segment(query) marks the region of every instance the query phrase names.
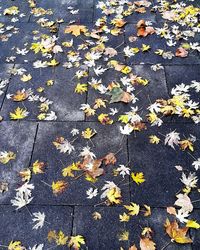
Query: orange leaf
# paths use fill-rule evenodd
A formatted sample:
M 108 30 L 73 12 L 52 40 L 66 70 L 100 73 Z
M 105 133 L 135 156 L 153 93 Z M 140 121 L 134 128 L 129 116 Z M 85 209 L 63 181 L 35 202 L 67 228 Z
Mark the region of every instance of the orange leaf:
M 141 250 L 155 250 L 156 248 L 155 247 L 156 245 L 151 239 L 147 238 L 141 238 L 140 241 L 140 246 Z
M 176 220 L 172 222 L 170 222 L 167 218 L 165 225 L 166 232 L 172 240 L 172 241 L 176 241 L 174 242 L 182 244 L 188 243 L 192 243 L 192 240 L 188 237 L 186 235 L 188 231 L 189 228 L 187 227 L 179 228 L 179 226 Z
M 176 214 L 176 209 L 173 207 L 167 207 L 167 213 L 173 215 L 175 215 L 176 217 L 177 212 Z
M 69 25 L 71 26 L 67 26 L 64 32 L 67 33 L 71 33 L 75 36 L 77 37 L 78 36 L 82 33 L 80 32 L 85 33 L 87 32 L 87 30 L 86 26 L 82 25 Z
M 114 165 L 115 164 L 117 160 L 114 153 L 109 153 L 104 157 L 105 165 L 110 165 L 110 164 Z

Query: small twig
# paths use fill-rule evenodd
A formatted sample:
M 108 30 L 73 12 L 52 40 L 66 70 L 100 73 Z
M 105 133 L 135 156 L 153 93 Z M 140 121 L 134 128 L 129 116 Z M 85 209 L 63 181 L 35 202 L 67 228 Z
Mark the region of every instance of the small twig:
M 94 207 L 107 203 L 105 202 L 109 200 L 105 200 L 105 201 L 98 203 L 95 205 L 94 206 Z
M 73 179 L 76 180 L 83 176 L 85 173 L 84 171 L 83 173 L 78 176 Z
M 31 217 L 33 216 L 33 215 L 27 206 L 25 205 L 26 208 Z
M 193 203 L 200 202 L 200 199 L 196 200 L 190 202 Z
M 51 185 L 42 180 L 41 181 L 41 182 L 49 187 L 51 187 Z

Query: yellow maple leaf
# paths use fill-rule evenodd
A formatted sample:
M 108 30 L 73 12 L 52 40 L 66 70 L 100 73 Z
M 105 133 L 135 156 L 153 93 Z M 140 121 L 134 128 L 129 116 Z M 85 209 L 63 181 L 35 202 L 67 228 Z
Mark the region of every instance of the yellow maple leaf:
M 60 230 L 57 235 L 56 238 L 56 244 L 59 245 L 66 245 L 68 238 L 68 236 L 64 236 L 66 235 Z
M 124 212 L 121 216 L 120 214 L 119 217 L 120 222 L 128 222 L 130 220 L 130 216 Z
M 40 174 L 44 173 L 43 168 L 44 170 L 45 164 L 44 162 L 39 162 L 39 160 L 37 160 L 33 163 L 32 170 L 34 174 Z
M 95 129 L 94 131 L 90 128 L 86 128 L 82 133 L 82 137 L 86 139 L 91 139 L 96 133 Z
M 58 181 L 54 182 L 53 180 L 52 187 L 53 194 L 57 195 L 63 192 L 64 192 L 68 185 L 65 181 L 61 180 L 62 181 Z
M 118 121 L 122 121 L 120 122 L 127 124 L 129 121 L 129 116 L 127 115 L 120 115 L 118 119 Z
M 160 142 L 160 138 L 159 138 L 155 135 L 150 135 L 149 138 L 150 143 L 154 144 L 158 144 Z
M 144 182 L 145 182 L 144 174 L 141 172 L 137 173 L 131 173 L 131 176 L 134 182 L 138 185 Z
M 188 220 L 186 224 L 186 227 L 198 229 L 200 228 L 200 224 L 197 222 L 193 220 Z
M 180 146 L 183 151 L 187 149 L 187 148 L 191 151 L 193 152 L 194 151 L 194 147 L 192 142 L 190 140 L 186 139 L 187 140 L 182 140 L 179 142 Z
M 23 119 L 28 116 L 29 112 L 26 111 L 28 110 L 18 107 L 14 110 L 13 114 L 11 111 L 10 114 L 10 118 L 13 120 L 18 120 Z
M 81 245 L 84 245 L 85 244 L 85 240 L 84 240 L 83 236 L 79 235 L 75 236 L 71 236 L 70 240 L 68 244 L 69 247 L 73 247 L 75 249 L 80 249 Z
M 16 158 L 16 154 L 14 152 L 10 151 L 9 152 L 5 151 L 6 152 L 0 152 L 0 163 L 5 164 L 7 164 L 10 160 L 14 160 Z
M 124 207 L 128 210 L 128 214 L 133 216 L 138 215 L 140 210 L 140 206 L 135 203 L 131 202 L 130 205 L 124 205 Z
M 87 31 L 87 27 L 83 25 L 69 25 L 71 26 L 67 26 L 65 30 L 65 33 L 71 33 L 75 36 L 77 37 L 78 36 L 82 33 L 84 33 L 84 35 Z
M 19 8 L 16 6 L 12 6 L 10 7 L 5 9 L 3 13 L 5 15 L 17 15 L 19 12 Z
M 129 74 L 132 70 L 132 68 L 128 66 L 126 66 L 120 71 L 125 74 Z
M 142 44 L 142 52 L 145 52 L 151 49 L 150 45 Z
M 30 74 L 26 75 L 24 74 L 23 76 L 22 74 L 21 81 L 26 82 L 32 79 L 32 76 Z
M 86 92 L 87 92 L 88 88 L 88 85 L 87 84 L 83 84 L 79 83 L 76 85 L 75 92 L 76 93 L 82 94 Z
M 23 247 L 21 242 L 19 241 L 12 241 L 9 243 L 8 250 L 24 250 L 24 247 Z
M 120 204 L 121 202 L 121 197 L 122 199 L 121 194 L 121 192 L 119 188 L 114 188 L 110 189 L 107 193 L 107 195 L 106 195 L 108 199 L 111 204 Z
M 122 231 L 124 232 L 120 233 L 118 237 L 119 241 L 128 241 L 129 239 L 129 231 Z
M 94 109 L 98 109 L 98 108 L 102 107 L 106 108 L 106 104 L 107 100 L 104 100 L 100 98 L 96 98 L 98 99 L 95 99 L 95 102 Z
M 144 206 L 146 210 L 145 212 L 144 210 L 144 216 L 146 217 L 151 215 L 151 207 L 144 204 Z
M 67 167 L 63 168 L 62 173 L 63 176 L 65 177 L 69 176 L 70 177 L 74 177 L 74 173 L 71 171 L 76 171 L 80 170 L 78 167 L 78 166 L 80 163 L 81 162 L 76 162 L 75 164 L 73 161 L 72 165 L 71 165 Z
M 48 65 L 54 67 L 58 65 L 59 63 L 56 59 L 52 59 L 51 61 L 47 63 Z
M 109 114 L 105 114 L 101 113 L 98 117 L 98 120 L 101 124 L 106 125 L 106 124 L 109 125 L 113 123 L 113 120 L 107 115 Z

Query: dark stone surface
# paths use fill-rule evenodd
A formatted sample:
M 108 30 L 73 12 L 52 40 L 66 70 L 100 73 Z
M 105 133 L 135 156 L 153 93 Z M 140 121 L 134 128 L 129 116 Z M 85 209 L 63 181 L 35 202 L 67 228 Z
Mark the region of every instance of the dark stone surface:
M 193 240 L 193 243 L 192 250 L 196 250 L 200 249 L 200 237 L 199 230 L 197 229 L 192 229 L 191 232 L 191 236 Z M 198 209 L 196 209 L 192 214 L 192 216 L 191 216 L 193 220 L 196 220 L 199 224 L 200 220 L 200 210 Z
M 117 184 L 123 180 L 120 176 L 114 178 L 112 172 L 114 167 L 112 166 L 107 167 L 103 166 L 105 174 L 99 177 L 98 181 L 93 184 L 85 180 L 83 176 L 77 179 L 62 176 L 62 169 L 67 166 L 71 165 L 73 163 L 81 160 L 79 154 L 83 146 L 90 145 L 91 151 L 95 153 L 98 159 L 103 157 L 110 152 L 116 153 L 120 148 L 122 150 L 116 155 L 117 159 L 117 166 L 120 164 L 127 164 L 128 160 L 127 157 L 126 142 L 125 138 L 121 146 L 123 136 L 119 134 L 119 127 L 114 125 L 104 127 L 95 123 L 71 123 L 44 123 L 40 124 L 36 140 L 32 162 L 39 160 L 47 163 L 47 169 L 43 175 L 34 175 L 33 180 L 35 184 L 34 196 L 35 196 L 33 203 L 38 204 L 51 204 L 84 205 L 93 205 L 101 202 L 99 195 L 92 199 L 91 200 L 86 198 L 86 191 L 91 187 L 97 186 L 100 195 L 102 193 L 101 189 L 105 183 L 105 181 L 113 181 Z M 77 140 L 73 143 L 75 150 L 70 155 L 61 153 L 56 149 L 52 142 L 57 138 L 61 136 L 71 141 L 73 140 L 71 133 L 72 128 L 78 128 L 82 132 L 85 128 L 89 127 L 97 131 L 97 135 L 91 139 L 92 142 L 86 140 L 82 138 Z M 57 196 L 57 197 L 53 195 L 51 188 L 41 183 L 41 179 L 49 184 L 53 181 L 62 180 L 69 182 L 69 186 L 64 193 Z M 126 185 L 122 187 L 122 193 L 123 201 L 129 201 L 129 187 Z M 79 177 L 79 172 L 75 174 Z
M 19 171 L 29 167 L 29 165 L 33 148 L 34 138 L 36 133 L 36 129 L 37 125 L 32 123 L 20 122 L 2 122 L 0 128 L 0 136 L 1 140 L 0 151 L 13 151 L 16 155 L 16 160 L 11 160 L 8 164 L 4 165 L 5 164 L 0 163 L 0 181 L 7 182 L 9 186 L 9 191 L 2 194 L 0 194 L 0 204 L 10 204 L 10 200 L 15 194 L 14 189 L 19 187 L 21 184 L 21 180 L 19 176 Z
M 187 138 L 191 135 L 198 135 L 198 127 L 195 125 L 190 125 L 182 124 L 181 127 L 174 124 L 168 124 L 161 127 L 150 127 L 145 131 L 136 134 L 135 139 L 133 135 L 128 138 L 129 142 L 129 155 L 132 168 L 132 171 L 137 172 L 143 172 L 147 181 L 138 186 L 134 183 L 131 184 L 131 197 L 132 201 L 136 201 L 158 207 L 163 206 L 170 206 L 174 204 L 176 198 L 175 195 L 183 186 L 179 179 L 181 178 L 181 173 L 174 167 L 177 165 L 181 165 L 186 172 L 195 172 L 192 166 L 193 158 L 183 151 L 176 147 L 176 150 L 164 144 L 164 135 L 175 130 L 180 133 L 180 138 Z M 149 143 L 149 135 L 157 135 L 162 141 L 157 145 Z M 198 154 L 199 141 L 197 140 L 194 145 L 196 150 L 195 153 Z M 199 195 L 196 193 L 192 200 L 198 199 Z M 194 205 L 199 206 L 199 203 Z
M 47 98 L 51 101 L 53 101 L 53 105 L 50 105 L 50 109 L 48 112 L 52 111 L 56 112 L 57 118 L 58 121 L 75 120 L 73 121 L 84 120 L 84 113 L 79 110 L 81 104 L 86 102 L 86 98 L 84 94 L 83 95 L 75 94 L 74 92 L 76 85 L 77 80 L 73 79 L 76 71 L 73 69 L 66 69 L 61 66 L 54 68 L 47 67 L 49 68 L 35 69 L 31 67 L 33 65 L 27 64 L 25 65 L 17 65 L 16 68 L 18 69 L 22 68 L 26 70 L 25 74 L 31 74 L 32 78 L 31 80 L 25 83 L 20 80 L 22 76 L 17 75 L 13 75 L 11 79 L 9 87 L 7 93 L 14 94 L 18 90 L 26 89 L 27 90 L 31 88 L 34 95 L 42 96 Z M 26 120 L 38 120 L 37 116 L 40 114 L 39 107 L 40 101 L 32 102 L 26 100 L 22 102 L 15 102 L 12 100 L 6 98 L 1 112 L 5 118 L 5 119 L 9 119 L 9 113 L 13 111 L 18 107 L 22 108 L 26 108 L 30 112 Z M 47 86 L 46 83 L 49 80 L 54 80 L 54 86 Z M 44 88 L 44 92 L 40 93 L 36 90 L 40 87 Z
M 16 241 L 21 241 L 24 246 L 28 247 L 32 247 L 36 244 L 44 244 L 44 249 L 50 248 L 55 244 L 54 242 L 50 243 L 48 242 L 47 237 L 49 231 L 54 230 L 58 231 L 61 230 L 67 235 L 71 235 L 72 221 L 72 215 L 73 209 L 69 207 L 63 206 L 28 206 L 28 209 L 24 208 L 18 211 L 14 211 L 13 207 L 9 206 L 1 206 L 0 213 L 1 237 L 1 245 L 8 245 L 11 240 Z M 30 213 L 36 213 L 38 212 L 45 213 L 46 216 L 44 226 L 37 230 L 32 228 L 34 225 Z M 68 249 L 66 246 L 57 246 L 56 248 L 61 250 Z
M 112 208 L 108 207 L 75 207 L 75 217 L 73 225 L 73 234 L 81 234 L 85 236 L 87 240 L 85 249 L 89 249 L 95 246 L 95 250 L 105 250 L 109 248 L 111 250 L 119 249 L 121 247 L 127 249 L 133 244 L 139 247 L 140 236 L 143 228 L 150 227 L 153 231 L 153 239 L 156 243 L 157 249 L 160 249 L 169 243 L 170 239 L 165 233 L 164 228 L 164 224 L 167 217 L 170 217 L 164 209 L 153 209 L 151 217 L 146 217 L 146 218 L 141 215 L 131 217 L 130 221 L 128 223 L 124 223 L 119 221 L 119 214 L 123 214 L 126 210 L 125 208 L 121 207 L 116 207 Z M 191 245 L 179 245 L 175 243 L 171 243 L 166 249 L 174 250 L 178 249 L 187 250 L 191 250 Z M 119 241 L 118 236 L 122 231 L 129 231 L 129 241 Z M 102 218 L 101 220 L 95 221 L 92 216 L 93 212 L 97 212 L 101 214 Z

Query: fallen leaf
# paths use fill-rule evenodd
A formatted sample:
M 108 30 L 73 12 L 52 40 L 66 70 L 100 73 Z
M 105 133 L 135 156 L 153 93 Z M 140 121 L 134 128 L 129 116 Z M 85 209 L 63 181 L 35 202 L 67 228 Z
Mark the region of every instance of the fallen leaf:
M 156 245 L 151 239 L 147 238 L 141 238 L 140 241 L 140 246 L 141 250 L 155 250 L 156 249 Z
M 67 26 L 64 32 L 67 33 L 71 33 L 75 36 L 77 37 L 78 36 L 82 33 L 84 33 L 84 35 L 87 31 L 87 27 L 83 25 L 69 25 L 71 26 Z
M 188 51 L 185 49 L 181 47 L 180 47 L 178 48 L 177 49 L 175 54 L 177 58 L 178 57 L 184 58 L 188 56 Z
M 165 225 L 166 233 L 168 234 L 172 241 L 176 241 L 174 242 L 182 244 L 188 243 L 192 243 L 192 240 L 188 237 L 186 235 L 188 231 L 189 228 L 187 227 L 179 228 L 179 226 L 176 220 L 172 222 L 169 221 L 169 219 L 167 219 Z
M 110 165 L 110 164 L 114 165 L 115 164 L 117 160 L 114 153 L 109 153 L 103 158 L 105 165 Z
M 173 207 L 167 207 L 167 213 L 173 215 L 175 215 L 176 217 L 177 212 L 176 214 L 176 209 Z

